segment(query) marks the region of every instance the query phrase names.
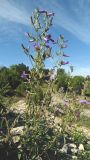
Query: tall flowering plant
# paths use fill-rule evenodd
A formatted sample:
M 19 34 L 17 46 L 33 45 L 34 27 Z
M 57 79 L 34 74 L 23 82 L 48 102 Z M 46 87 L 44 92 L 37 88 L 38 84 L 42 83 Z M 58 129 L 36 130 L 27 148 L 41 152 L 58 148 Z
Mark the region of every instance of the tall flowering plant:
M 78 149 L 79 143 L 76 145 L 72 145 L 76 148 L 74 150 L 70 149 L 70 143 L 74 143 L 73 132 L 70 132 L 75 128 L 71 128 L 73 123 L 80 117 L 80 114 L 77 105 L 76 99 L 71 99 L 70 101 L 66 99 L 62 99 L 64 104 L 59 104 L 56 109 L 54 113 L 54 108 L 52 102 L 53 92 L 54 81 L 55 83 L 56 72 L 52 71 L 53 75 L 49 72 L 49 78 L 50 79 L 46 80 L 45 67 L 45 63 L 48 59 L 52 59 L 56 60 L 55 67 L 53 64 L 53 68 L 56 67 L 58 68 L 64 65 L 70 64 L 66 59 L 70 56 L 64 53 L 64 49 L 68 47 L 67 42 L 69 42 L 65 40 L 63 35 L 59 35 L 58 39 L 54 39 L 50 32 L 51 32 L 50 28 L 51 28 L 53 24 L 53 20 L 55 13 L 46 11 L 48 10 L 40 10 L 36 8 L 31 17 L 31 22 L 34 30 L 32 35 L 30 32 L 25 33 L 28 39 L 29 47 L 25 47 L 22 43 L 22 47 L 25 53 L 29 58 L 32 66 L 30 71 L 31 72 L 27 74 L 24 70 L 21 76 L 22 78 L 26 79 L 27 83 L 27 101 L 28 105 L 24 119 L 25 123 L 24 134 L 21 136 L 19 152 L 19 160 L 45 160 L 73 159 L 74 155 L 78 160 Z M 55 116 L 57 116 L 60 114 L 61 118 L 57 125 L 55 121 Z M 53 51 L 54 47 L 56 50 L 55 54 Z
M 22 73 L 21 77 L 27 80 L 27 99 L 28 107 L 26 113 L 25 135 L 21 138 L 21 159 L 30 159 L 28 158 L 35 159 L 51 159 L 55 158 L 57 154 L 59 157 L 62 155 L 60 149 L 61 146 L 57 143 L 61 135 L 62 134 L 63 139 L 64 137 L 65 126 L 67 126 L 66 121 L 67 119 L 64 118 L 63 123 L 63 127 L 60 128 L 60 123 L 58 127 L 55 126 L 54 120 L 51 116 L 53 115 L 47 116 L 52 113 L 50 111 L 52 110 L 53 106 L 51 106 L 51 101 L 53 90 L 53 85 L 55 81 L 56 73 L 52 71 L 53 75 L 52 76 L 50 72 L 48 81 L 46 81 L 45 68 L 45 62 L 49 59 L 54 59 L 54 57 L 56 61 L 55 66 L 52 66 L 53 68 L 56 67 L 58 68 L 64 65 L 69 64 L 69 61 L 64 60 L 64 59 L 69 57 L 70 56 L 64 53 L 64 49 L 67 48 L 67 41 L 65 40 L 63 35 L 59 35 L 59 39 L 54 39 L 50 32 L 50 28 L 51 28 L 53 24 L 53 20 L 55 13 L 44 10 L 35 9 L 32 16 L 31 17 L 31 21 L 33 28 L 34 29 L 33 34 L 29 33 L 25 33 L 28 39 L 29 46 L 28 48 L 26 47 L 22 44 L 23 49 L 25 53 L 29 58 L 32 66 L 29 74 L 28 74 L 24 72 Z M 64 114 L 62 110 L 60 109 L 59 109 L 58 113 Z M 67 114 L 72 112 L 67 112 L 70 110 L 66 106 Z M 54 48 L 56 48 L 56 52 L 54 54 L 53 51 Z M 23 149 L 24 149 L 24 153 L 22 154 Z M 49 156 L 52 155 L 54 156 Z
M 67 61 L 61 60 L 61 56 L 62 58 L 67 57 L 69 57 L 69 55 L 67 55 L 64 53 L 64 49 L 67 48 L 67 41 L 64 40 L 64 36 L 60 35 L 58 39 L 56 40 L 54 40 L 50 32 L 49 34 L 50 29 L 53 24 L 52 25 L 53 19 L 55 14 L 53 13 L 49 13 L 48 11 L 44 10 L 42 10 L 36 9 L 31 17 L 31 22 L 33 26 L 34 30 L 34 33 L 32 34 L 27 32 L 27 33 L 24 34 L 28 37 L 29 47 L 27 48 L 22 44 L 24 51 L 27 55 L 30 58 L 32 67 L 36 70 L 39 75 L 39 78 L 42 78 L 43 74 L 43 70 L 45 66 L 45 61 L 50 58 L 58 57 L 58 61 L 57 66 L 59 66 L 64 65 L 70 63 Z M 57 46 L 58 47 L 58 51 L 53 55 L 53 48 Z M 33 51 L 30 49 L 34 49 L 34 53 L 32 54 L 31 52 Z
M 69 64 L 69 62 L 63 60 L 68 57 L 70 56 L 64 53 L 64 49 L 67 48 L 67 41 L 64 40 L 64 36 L 60 35 L 58 39 L 53 39 L 53 35 L 51 35 L 50 30 L 53 24 L 53 20 L 55 13 L 52 12 L 52 13 L 45 10 L 39 10 L 37 7 L 33 13 L 33 14 L 31 17 L 31 22 L 34 30 L 32 34 L 28 32 L 24 34 L 28 37 L 29 48 L 25 47 L 22 43 L 22 46 L 26 55 L 29 57 L 31 64 L 32 68 L 29 75 L 30 89 L 29 95 L 30 101 L 30 103 L 32 103 L 36 105 L 39 103 L 40 106 L 44 104 L 46 100 L 44 99 L 48 96 L 45 96 L 43 91 L 42 88 L 43 81 L 45 80 L 45 63 L 47 60 L 48 59 L 54 59 L 55 57 L 56 61 L 55 66 L 51 66 L 54 67 L 60 67 L 63 65 Z M 53 48 L 55 48 L 56 46 L 56 53 L 53 53 Z M 50 79 L 49 78 L 48 83 L 50 87 L 51 85 Z M 52 79 L 56 78 L 50 74 L 48 75 L 55 78 Z M 24 77 L 24 78 L 27 76 L 25 72 Z M 40 91 L 41 93 L 41 95 L 39 95 Z M 39 93 L 37 93 L 38 91 Z M 38 94 L 38 96 L 36 95 Z M 44 97 L 43 96 L 44 94 Z M 33 98 L 30 98 L 31 97 Z M 35 111 L 35 108 L 34 109 Z

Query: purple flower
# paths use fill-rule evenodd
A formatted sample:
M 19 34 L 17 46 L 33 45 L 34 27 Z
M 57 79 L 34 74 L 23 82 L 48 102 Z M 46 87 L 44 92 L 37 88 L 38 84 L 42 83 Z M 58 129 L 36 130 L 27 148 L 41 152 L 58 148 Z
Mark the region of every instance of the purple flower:
M 90 101 L 84 100 L 80 100 L 79 103 L 81 104 L 85 104 L 90 105 Z
M 53 39 L 49 39 L 54 43 L 52 44 L 56 44 L 56 43 Z
M 66 62 L 64 61 L 59 62 L 62 64 L 60 65 L 64 65 L 69 64 L 69 61 Z
M 24 73 L 26 72 L 24 70 L 23 73 L 22 72 L 21 77 L 26 79 L 28 75 L 29 74 Z
M 69 55 L 63 54 L 64 57 L 69 57 Z
M 56 14 L 54 13 L 47 13 L 47 16 L 51 17 L 49 16 L 54 16 Z
M 47 13 L 47 11 L 45 10 L 39 10 L 39 13 Z
M 51 35 L 50 34 L 48 35 L 43 38 L 47 44 L 49 41 L 50 39 L 51 41 Z
M 49 41 L 53 42 L 53 44 L 56 44 L 56 42 L 52 39 L 50 34 L 48 35 L 43 38 L 47 44 Z
M 80 100 L 79 103 L 82 104 L 86 104 L 86 100 Z
M 34 46 L 34 48 L 38 51 L 40 51 L 40 46 L 39 45 L 35 43 Z
M 47 44 L 49 41 L 50 40 L 46 37 L 42 38 L 44 39 Z
M 46 44 L 46 46 L 45 44 L 46 48 L 50 48 L 50 46 Z
M 90 105 L 90 101 L 87 101 L 86 104 L 89 105 Z

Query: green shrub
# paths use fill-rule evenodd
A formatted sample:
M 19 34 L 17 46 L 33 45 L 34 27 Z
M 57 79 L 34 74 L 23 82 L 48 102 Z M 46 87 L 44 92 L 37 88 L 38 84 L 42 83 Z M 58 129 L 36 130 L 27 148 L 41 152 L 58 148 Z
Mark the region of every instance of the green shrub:
M 70 87 L 73 89 L 71 90 L 78 94 L 81 94 L 81 92 L 84 86 L 84 77 L 80 76 L 75 76 L 71 79 L 70 83 Z

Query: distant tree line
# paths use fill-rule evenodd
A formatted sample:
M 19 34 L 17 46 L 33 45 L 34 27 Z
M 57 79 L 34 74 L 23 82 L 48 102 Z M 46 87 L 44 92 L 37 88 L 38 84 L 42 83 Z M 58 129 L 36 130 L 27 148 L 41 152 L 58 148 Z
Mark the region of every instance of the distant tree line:
M 9 68 L 5 67 L 1 67 L 0 70 L 0 95 L 7 96 L 19 95 L 24 96 L 25 94 L 25 92 L 28 86 L 26 86 L 25 79 L 21 77 L 22 72 L 25 71 L 25 73 L 29 74 L 30 72 L 29 67 L 22 63 L 20 64 L 18 64 L 10 66 Z M 61 89 L 63 89 L 63 92 L 67 92 L 65 91 L 71 92 L 75 92 L 77 94 L 82 94 L 82 90 L 85 96 L 86 95 L 90 96 L 90 78 L 88 77 L 86 78 L 82 76 L 70 76 L 70 74 L 66 73 L 64 69 L 63 70 L 62 68 L 57 70 L 57 74 L 55 78 L 57 92 L 58 91 Z M 46 69 L 44 69 L 45 79 L 43 80 L 47 81 L 49 80 L 52 72 L 52 70 Z
M 23 94 L 23 90 L 25 90 L 25 86 L 24 81 L 26 80 L 22 79 L 21 75 L 23 71 L 29 72 L 29 66 L 28 68 L 25 64 L 21 63 L 22 64 L 14 65 L 10 66 L 9 68 L 5 67 L 1 67 L 0 70 L 0 94 L 4 95 L 5 96 L 19 94 Z

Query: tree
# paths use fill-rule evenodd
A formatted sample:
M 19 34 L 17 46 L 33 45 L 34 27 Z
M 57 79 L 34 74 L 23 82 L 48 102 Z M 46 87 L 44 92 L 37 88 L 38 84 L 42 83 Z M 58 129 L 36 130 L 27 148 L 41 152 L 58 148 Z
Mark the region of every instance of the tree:
M 75 93 L 80 94 L 81 94 L 81 90 L 83 89 L 84 83 L 84 77 L 82 76 L 74 76 L 71 80 L 70 87 L 71 87 L 74 92 L 75 90 Z
M 66 91 L 68 87 L 68 82 L 69 76 L 65 71 L 64 69 L 58 69 L 57 74 L 56 82 L 57 86 L 57 90 L 62 87 L 63 87 L 63 90 Z

